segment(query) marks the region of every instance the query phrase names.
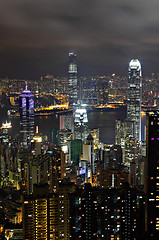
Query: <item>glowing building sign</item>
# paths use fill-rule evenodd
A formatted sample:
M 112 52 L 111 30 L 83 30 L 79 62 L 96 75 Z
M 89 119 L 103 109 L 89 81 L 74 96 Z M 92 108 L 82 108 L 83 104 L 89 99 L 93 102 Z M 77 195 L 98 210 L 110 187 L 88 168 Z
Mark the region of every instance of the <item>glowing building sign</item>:
M 86 174 L 86 170 L 84 168 L 80 169 L 79 175 L 80 174 L 81 175 Z

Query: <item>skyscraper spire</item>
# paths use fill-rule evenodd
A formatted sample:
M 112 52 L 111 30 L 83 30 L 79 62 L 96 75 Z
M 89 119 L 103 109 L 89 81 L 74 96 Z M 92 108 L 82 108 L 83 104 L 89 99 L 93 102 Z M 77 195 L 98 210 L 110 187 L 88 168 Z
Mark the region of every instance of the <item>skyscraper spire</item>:
M 25 81 L 25 90 L 28 90 L 27 81 Z

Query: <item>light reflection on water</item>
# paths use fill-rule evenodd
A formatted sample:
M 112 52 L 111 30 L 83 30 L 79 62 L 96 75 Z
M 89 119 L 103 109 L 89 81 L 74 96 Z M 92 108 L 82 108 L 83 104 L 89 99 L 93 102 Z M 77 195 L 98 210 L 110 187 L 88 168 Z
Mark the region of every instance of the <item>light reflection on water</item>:
M 123 111 L 103 112 L 89 112 L 88 115 L 88 127 L 91 128 L 99 128 L 100 130 L 100 140 L 105 143 L 114 143 L 115 139 L 115 120 L 120 119 L 125 119 L 126 117 L 126 111 L 121 110 Z M 46 135 L 50 138 L 50 130 L 53 128 L 58 128 L 59 124 L 59 116 L 58 118 L 56 113 L 55 115 L 44 117 L 35 117 L 35 125 L 39 125 L 39 131 L 42 135 Z M 19 118 L 14 118 L 10 119 L 12 123 L 12 127 L 11 134 L 13 136 L 19 132 Z M 146 122 L 146 118 L 145 114 L 144 117 L 142 114 L 142 140 L 144 140 L 144 134 Z M 6 116 L 5 119 L 6 121 Z

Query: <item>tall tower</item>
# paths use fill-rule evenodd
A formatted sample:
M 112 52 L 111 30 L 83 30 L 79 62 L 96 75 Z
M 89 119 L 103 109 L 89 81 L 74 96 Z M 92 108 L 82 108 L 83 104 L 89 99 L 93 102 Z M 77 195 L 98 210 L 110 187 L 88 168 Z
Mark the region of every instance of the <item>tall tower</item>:
M 141 89 L 142 85 L 141 78 L 141 65 L 138 59 L 132 59 L 129 64 L 129 70 L 128 68 L 129 73 L 128 84 L 127 105 L 127 119 L 130 121 L 134 121 L 134 136 L 136 139 L 137 140 L 141 141 Z
M 23 148 L 27 148 L 31 146 L 31 140 L 33 139 L 34 133 L 34 96 L 31 92 L 31 91 L 27 89 L 27 83 L 25 89 L 22 93 L 19 98 L 20 110 L 20 131 L 21 143 Z
M 74 102 L 76 104 L 78 99 L 77 98 L 77 55 L 74 53 L 69 53 L 69 68 L 68 72 L 69 76 L 68 82 L 69 96 L 69 101 L 70 105 L 73 105 Z
M 147 112 L 146 121 L 146 155 L 145 176 L 145 191 L 146 195 L 145 218 L 145 230 L 146 232 L 149 240 L 154 239 L 159 239 L 159 149 L 159 111 L 150 111 L 152 112 Z
M 39 129 L 37 125 L 36 127 L 35 137 L 34 135 L 33 140 L 31 140 L 33 147 L 33 148 L 35 152 L 35 157 L 38 157 L 36 156 L 41 155 L 41 150 L 42 138 L 39 133 Z

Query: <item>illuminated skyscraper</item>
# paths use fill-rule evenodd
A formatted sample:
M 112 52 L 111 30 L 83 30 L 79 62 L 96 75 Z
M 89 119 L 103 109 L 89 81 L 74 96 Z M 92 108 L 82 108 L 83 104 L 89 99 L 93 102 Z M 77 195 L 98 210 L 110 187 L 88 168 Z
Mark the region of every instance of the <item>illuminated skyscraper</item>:
M 128 86 L 127 105 L 127 119 L 130 121 L 134 121 L 134 137 L 138 140 L 140 141 L 141 139 L 141 89 L 142 85 L 141 78 L 141 65 L 138 59 L 132 59 L 129 64 L 129 71 Z
M 26 84 L 26 88 L 22 93 L 19 98 L 20 110 L 20 127 L 21 143 L 24 148 L 26 148 L 30 146 L 31 144 L 31 140 L 33 139 L 34 133 L 34 96 L 31 92 L 31 91 L 27 89 L 27 85 Z
M 69 53 L 69 71 L 68 69 L 69 77 L 68 83 L 69 93 L 69 101 L 70 105 L 73 105 L 73 103 L 77 103 L 77 55 L 74 53 Z
M 88 135 L 88 123 L 87 110 L 83 108 L 79 107 L 75 108 L 74 109 L 74 138 L 77 139 L 81 139 L 85 144 L 86 140 L 86 139 Z

